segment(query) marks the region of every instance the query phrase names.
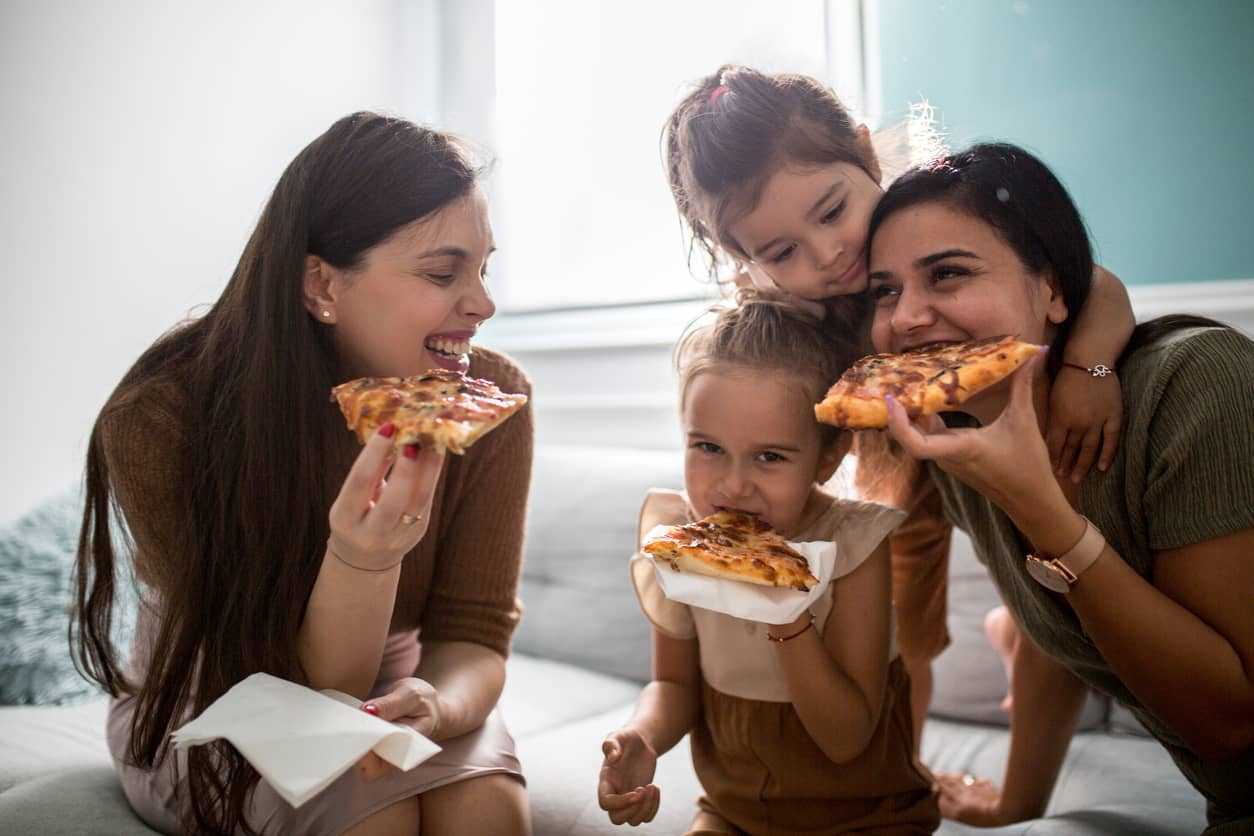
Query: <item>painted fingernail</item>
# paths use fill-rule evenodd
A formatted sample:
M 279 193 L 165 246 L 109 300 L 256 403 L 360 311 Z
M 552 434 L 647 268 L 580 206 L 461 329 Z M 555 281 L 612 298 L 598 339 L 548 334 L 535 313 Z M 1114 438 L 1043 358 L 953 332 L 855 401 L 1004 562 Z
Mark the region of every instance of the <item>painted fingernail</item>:
M 361 710 L 373 716 L 379 717 L 379 713 L 377 708 L 374 704 L 370 703 L 366 703 L 361 706 Z
M 415 459 L 418 455 L 418 446 L 415 444 L 408 444 L 410 445 L 405 445 L 403 453 L 406 458 Z
M 395 428 L 394 423 L 389 421 L 384 424 L 379 428 L 378 433 L 384 437 L 389 438 L 394 434 Z

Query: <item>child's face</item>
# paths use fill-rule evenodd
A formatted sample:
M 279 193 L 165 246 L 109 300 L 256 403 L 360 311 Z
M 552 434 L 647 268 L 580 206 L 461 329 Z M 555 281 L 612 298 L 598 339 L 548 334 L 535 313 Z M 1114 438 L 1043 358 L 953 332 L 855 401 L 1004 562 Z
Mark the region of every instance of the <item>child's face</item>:
M 682 422 L 686 434 L 685 483 L 692 507 L 702 518 L 719 510 L 737 510 L 756 514 L 785 536 L 794 536 L 798 531 L 817 481 L 827 477 L 839 461 L 839 453 L 832 449 L 822 450 L 820 430 L 813 416 L 813 405 L 797 385 L 751 370 L 703 371 L 690 381 L 682 409 Z
M 835 296 L 861 292 L 867 285 L 865 245 L 870 217 L 883 192 L 880 187 L 861 167 L 846 162 L 819 166 L 782 168 L 768 179 L 756 207 L 730 225 L 728 232 L 750 258 L 749 272 L 756 285 L 772 285 L 805 299 L 819 301 Z

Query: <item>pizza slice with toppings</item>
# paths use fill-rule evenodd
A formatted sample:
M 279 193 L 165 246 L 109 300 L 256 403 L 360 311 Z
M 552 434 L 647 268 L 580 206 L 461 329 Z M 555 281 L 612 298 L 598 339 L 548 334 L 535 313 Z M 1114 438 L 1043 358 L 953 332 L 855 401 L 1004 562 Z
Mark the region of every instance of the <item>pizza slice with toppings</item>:
M 847 370 L 815 408 L 816 418 L 822 422 L 850 429 L 883 429 L 889 424 L 885 396 L 890 395 L 901 403 L 911 418 L 954 409 L 981 391 L 1001 381 L 1041 350 L 1042 346 L 1020 341 L 1012 336 L 1000 336 L 965 342 L 926 347 L 899 354 L 875 354 L 862 358 Z
M 504 422 L 527 402 L 527 395 L 502 392 L 492 381 L 468 377 L 460 372 L 434 368 L 421 376 L 378 378 L 366 377 L 340 384 L 332 389 L 331 399 L 339 405 L 349 429 L 355 431 L 363 445 L 384 423 L 392 422 L 396 429 L 392 439 L 395 449 L 411 443 L 429 449 L 445 449 L 460 455 L 478 439 Z
M 807 560 L 790 546 L 785 539 L 759 518 L 743 512 L 719 511 L 696 522 L 674 526 L 642 544 L 642 551 L 675 570 L 766 586 L 807 590 L 820 581 L 811 573 Z

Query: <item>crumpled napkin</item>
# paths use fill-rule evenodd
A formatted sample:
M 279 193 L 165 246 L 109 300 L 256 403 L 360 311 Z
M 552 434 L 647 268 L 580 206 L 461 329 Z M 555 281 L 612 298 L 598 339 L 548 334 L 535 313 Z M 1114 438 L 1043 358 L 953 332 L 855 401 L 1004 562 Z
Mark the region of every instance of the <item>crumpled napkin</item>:
M 225 737 L 289 805 L 298 807 L 317 794 L 370 751 L 405 772 L 439 752 L 441 747 L 412 728 L 391 723 L 360 710 L 362 702 L 349 695 L 329 689 L 320 692 L 265 673 L 256 673 L 238 683 L 196 717 L 170 735 L 178 750 Z
M 834 541 L 790 542 L 787 544 L 805 557 L 812 573 L 820 581 L 807 591 L 762 586 L 750 583 L 676 571 L 665 561 L 657 561 L 645 553 L 640 553 L 651 560 L 657 581 L 667 599 L 752 621 L 778 625 L 791 623 L 823 595 L 830 583 L 837 563 L 837 550 Z M 644 538 L 646 542 L 668 530 L 672 526 L 660 525 L 650 530 Z

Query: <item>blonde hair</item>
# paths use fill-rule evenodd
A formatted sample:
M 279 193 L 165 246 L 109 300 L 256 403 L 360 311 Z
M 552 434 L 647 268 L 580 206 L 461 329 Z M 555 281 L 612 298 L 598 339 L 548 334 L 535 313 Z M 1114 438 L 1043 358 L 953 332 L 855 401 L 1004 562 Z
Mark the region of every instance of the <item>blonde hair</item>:
M 829 319 L 821 320 L 802 310 L 782 296 L 749 289 L 739 291 L 735 307 L 717 307 L 709 310 L 716 315 L 714 321 L 690 329 L 676 344 L 674 360 L 679 380 L 679 403 L 684 404 L 693 379 L 705 371 L 743 369 L 783 378 L 797 385 L 812 404 L 821 400 L 826 391 L 863 352 L 861 339 L 847 331 L 834 329 Z M 834 440 L 841 432 L 835 427 L 821 425 L 824 445 Z

